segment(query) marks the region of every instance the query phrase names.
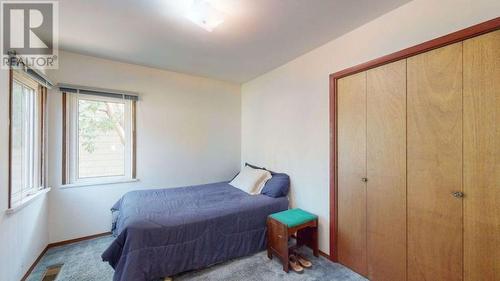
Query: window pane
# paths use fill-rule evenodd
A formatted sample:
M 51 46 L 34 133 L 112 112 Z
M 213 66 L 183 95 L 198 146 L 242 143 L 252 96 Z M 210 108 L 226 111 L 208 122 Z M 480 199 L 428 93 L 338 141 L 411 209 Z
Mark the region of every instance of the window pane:
M 12 148 L 11 156 L 12 154 L 11 165 L 11 192 L 13 201 L 16 201 L 20 199 L 22 190 L 25 185 L 25 179 L 27 176 L 27 172 L 25 168 L 26 163 L 25 159 L 26 155 L 26 131 L 25 120 L 27 120 L 26 111 L 25 93 L 19 83 L 15 82 L 13 83 L 12 102 L 12 115 L 11 119 L 12 131 Z
M 37 188 L 38 182 L 36 178 L 36 166 L 35 162 L 37 150 L 36 145 L 36 96 L 34 90 L 21 84 L 14 80 L 13 82 L 12 103 L 12 114 L 11 118 L 12 126 L 12 149 L 11 153 L 12 157 L 11 168 L 11 202 L 14 203 L 20 200 L 29 193 L 32 189 Z
M 34 188 L 36 184 L 34 183 L 35 175 L 35 167 L 34 163 L 35 155 L 35 145 L 36 125 L 34 121 L 36 112 L 35 111 L 35 97 L 33 89 L 27 87 L 23 87 L 24 94 L 25 100 L 25 112 L 24 116 L 25 120 L 25 147 L 26 147 L 24 160 L 26 164 L 25 165 L 26 173 L 25 184 L 24 189 Z
M 82 99 L 78 99 L 78 178 L 100 177 L 113 176 L 123 176 L 125 172 L 125 143 L 124 120 L 124 103 L 107 102 L 101 101 Z

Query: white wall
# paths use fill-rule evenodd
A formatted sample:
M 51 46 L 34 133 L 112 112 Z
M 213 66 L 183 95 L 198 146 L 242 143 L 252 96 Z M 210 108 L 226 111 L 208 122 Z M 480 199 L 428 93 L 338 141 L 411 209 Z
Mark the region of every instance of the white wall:
M 8 207 L 8 143 L 9 137 L 8 133 L 9 83 L 9 73 L 5 70 L 0 70 L 0 280 L 20 280 L 25 273 L 46 246 L 48 242 L 47 215 L 48 215 L 47 194 L 42 195 L 26 206 L 15 213 L 9 214 L 5 214 Z
M 329 254 L 329 78 L 329 74 L 405 48 L 499 16 L 500 12 L 500 0 L 415 0 L 370 22 L 359 28 L 243 85 L 242 90 L 242 162 L 247 161 L 270 169 L 289 173 L 292 181 L 291 196 L 294 206 L 303 208 L 319 215 L 320 219 L 320 249 Z
M 137 105 L 137 175 L 140 181 L 135 183 L 119 184 L 60 189 L 61 182 L 61 94 L 56 90 L 49 92 L 49 158 L 51 175 L 49 180 L 53 189 L 50 193 L 49 225 L 50 229 L 50 243 L 109 231 L 111 220 L 110 207 L 127 191 L 144 188 L 174 187 L 228 180 L 239 170 L 240 164 L 241 124 L 240 85 L 225 82 L 91 57 L 60 51 L 59 70 L 47 72 L 50 78 L 57 82 L 139 92 L 140 100 Z

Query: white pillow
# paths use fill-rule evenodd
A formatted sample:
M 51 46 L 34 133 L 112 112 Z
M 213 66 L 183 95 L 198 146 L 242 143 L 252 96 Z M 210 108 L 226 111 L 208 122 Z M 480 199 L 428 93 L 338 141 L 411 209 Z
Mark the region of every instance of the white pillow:
M 267 181 L 272 178 L 271 172 L 263 170 L 264 171 L 264 177 L 260 183 L 258 184 L 257 189 L 255 193 L 252 193 L 253 195 L 258 194 L 260 194 Z M 258 170 L 262 170 L 262 169 L 256 169 Z
M 253 195 L 255 194 L 259 194 L 267 181 L 272 177 L 269 171 L 264 170 L 260 169 L 256 169 L 246 166 L 241 170 L 241 171 L 229 184 L 241 190 Z

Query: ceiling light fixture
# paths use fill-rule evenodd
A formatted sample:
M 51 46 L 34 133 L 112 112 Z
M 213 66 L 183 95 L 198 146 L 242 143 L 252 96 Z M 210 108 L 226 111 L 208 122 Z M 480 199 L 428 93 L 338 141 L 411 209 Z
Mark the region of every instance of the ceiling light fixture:
M 204 0 L 193 0 L 191 6 L 186 14 L 186 17 L 193 22 L 211 33 L 216 27 L 224 22 L 224 14 L 220 11 L 214 8 L 208 1 Z

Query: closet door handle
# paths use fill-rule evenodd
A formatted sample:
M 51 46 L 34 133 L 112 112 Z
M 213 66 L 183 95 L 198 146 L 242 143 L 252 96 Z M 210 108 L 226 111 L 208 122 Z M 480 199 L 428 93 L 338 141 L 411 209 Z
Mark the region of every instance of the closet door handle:
M 360 180 L 363 182 L 367 182 L 369 180 L 365 177 L 364 177 Z
M 462 198 L 464 197 L 464 193 L 459 191 L 455 192 L 450 193 L 453 195 L 451 196 L 454 196 L 456 198 Z

